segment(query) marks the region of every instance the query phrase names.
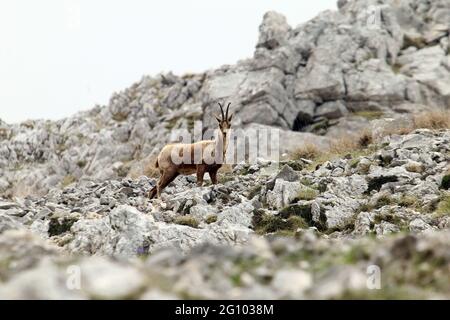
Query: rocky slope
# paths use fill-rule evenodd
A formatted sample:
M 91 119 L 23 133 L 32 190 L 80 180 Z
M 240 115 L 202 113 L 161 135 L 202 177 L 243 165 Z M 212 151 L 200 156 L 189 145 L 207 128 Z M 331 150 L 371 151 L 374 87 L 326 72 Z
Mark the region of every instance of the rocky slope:
M 253 58 L 198 75 L 145 77 L 125 91 L 113 95 L 110 103 L 56 122 L 37 120 L 12 125 L 0 122 L 0 298 L 312 298 L 379 297 L 449 298 L 450 154 L 450 130 L 419 129 L 404 135 L 380 135 L 385 128 L 397 129 L 410 122 L 412 113 L 450 106 L 450 57 L 449 52 L 450 4 L 446 1 L 365 1 L 338 1 L 339 11 L 328 11 L 295 28 L 290 27 L 281 15 L 270 11 L 264 17 Z M 257 126 L 280 129 L 282 137 L 281 154 L 287 153 L 311 143 L 324 151 L 338 136 L 355 134 L 364 128 L 372 128 L 374 140 L 353 150 L 312 160 L 297 157 L 290 160 L 259 159 L 253 164 L 240 163 L 221 175 L 219 184 L 196 187 L 194 176 L 179 177 L 164 192 L 161 200 L 148 200 L 146 193 L 155 180 L 146 169 L 161 146 L 175 137 L 176 129 L 192 130 L 198 124 L 212 128 L 212 113 L 215 103 L 223 100 L 232 101 L 236 127 L 246 129 Z M 374 266 L 381 271 L 381 291 L 368 288 L 369 272 Z
M 299 141 L 311 141 L 325 148 L 330 138 L 351 133 L 366 127 L 371 119 L 379 117 L 395 118 L 431 107 L 446 107 L 450 106 L 449 5 L 448 0 L 430 1 L 387 1 L 365 0 L 361 1 L 339 1 L 339 11 L 325 11 L 310 21 L 294 28 L 288 25 L 284 16 L 270 11 L 264 16 L 253 58 L 195 75 L 176 76 L 171 74 L 144 77 L 125 91 L 113 95 L 107 106 L 98 106 L 91 110 L 56 122 L 37 120 L 14 125 L 0 123 L 0 192 L 11 195 L 46 194 L 51 188 L 63 186 L 77 180 L 102 181 L 126 176 L 137 177 L 143 173 L 143 167 L 159 150 L 162 145 L 176 137 L 175 129 L 192 129 L 196 123 L 201 123 L 205 129 L 216 125 L 212 113 L 216 112 L 217 102 L 230 101 L 235 115 L 234 127 L 249 128 L 257 125 L 281 128 L 283 141 L 280 152 L 284 153 L 298 147 Z
M 0 297 L 27 298 L 308 298 L 381 297 L 449 298 L 449 254 L 450 199 L 449 188 L 450 130 L 436 131 L 421 129 L 407 135 L 393 135 L 354 153 L 319 164 L 314 169 L 302 159 L 283 164 L 260 160 L 259 164 L 235 166 L 234 172 L 222 175 L 222 184 L 196 187 L 194 177 L 184 177 L 168 187 L 161 200 L 150 200 L 145 196 L 150 178 L 111 180 L 102 183 L 82 182 L 61 189 L 54 189 L 43 197 L 32 197 L 0 202 Z M 380 267 L 383 279 L 381 291 L 367 289 L 367 268 L 373 265 Z M 74 290 L 67 284 L 72 268 L 79 268 L 82 286 Z

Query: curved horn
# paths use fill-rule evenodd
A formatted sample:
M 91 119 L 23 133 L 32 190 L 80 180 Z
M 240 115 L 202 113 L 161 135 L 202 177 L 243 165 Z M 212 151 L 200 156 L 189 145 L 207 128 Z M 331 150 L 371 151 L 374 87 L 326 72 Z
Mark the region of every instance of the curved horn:
M 226 111 L 226 118 L 224 118 L 228 120 L 228 116 L 229 106 L 231 105 L 231 101 L 230 103 L 228 103 Z
M 225 119 L 224 114 L 224 113 L 221 103 L 218 103 L 221 110 L 222 120 L 224 120 Z

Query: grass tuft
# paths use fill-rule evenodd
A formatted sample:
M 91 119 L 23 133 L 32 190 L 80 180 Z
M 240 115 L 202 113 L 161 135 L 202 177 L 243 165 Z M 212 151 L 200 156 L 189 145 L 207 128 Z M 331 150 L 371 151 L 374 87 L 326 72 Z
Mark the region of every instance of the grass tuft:
M 257 211 L 253 217 L 253 223 L 254 229 L 256 233 L 261 235 L 269 233 L 281 233 L 285 235 L 287 233 L 293 235 L 297 229 L 302 228 L 306 228 L 309 226 L 302 217 L 296 216 L 291 216 L 285 219 L 278 215 L 273 215 Z
M 184 215 L 186 216 L 179 216 L 175 218 L 174 223 L 177 224 L 182 225 L 189 226 L 193 228 L 198 228 L 199 222 L 193 217 L 189 215 Z
M 209 224 L 217 222 L 218 218 L 217 215 L 213 214 L 209 215 L 208 215 L 205 220 L 206 223 Z
M 307 187 L 306 187 L 302 189 L 297 196 L 297 199 L 300 200 L 312 200 L 316 198 L 318 194 L 318 191 L 314 189 Z
M 447 193 L 442 196 L 440 201 L 435 212 L 436 215 L 439 216 L 450 215 L 450 194 Z

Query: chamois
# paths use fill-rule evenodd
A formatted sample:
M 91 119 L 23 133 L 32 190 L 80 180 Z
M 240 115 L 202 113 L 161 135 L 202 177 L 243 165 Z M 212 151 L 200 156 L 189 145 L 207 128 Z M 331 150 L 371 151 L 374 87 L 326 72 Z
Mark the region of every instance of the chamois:
M 189 144 L 177 143 L 164 145 L 157 158 L 155 166 L 159 169 L 161 176 L 156 185 L 149 191 L 148 195 L 150 199 L 156 196 L 160 199 L 161 191 L 179 175 L 188 175 L 196 173 L 198 186 L 202 186 L 204 175 L 207 171 L 213 184 L 217 184 L 217 173 L 224 161 L 228 142 L 227 136 L 230 128 L 233 115 L 228 116 L 229 108 L 231 103 L 228 103 L 227 108 L 224 114 L 223 105 L 219 103 L 221 114 L 221 119 L 216 115 L 214 115 L 218 122 L 219 128 L 218 134 L 216 140 L 205 140 Z

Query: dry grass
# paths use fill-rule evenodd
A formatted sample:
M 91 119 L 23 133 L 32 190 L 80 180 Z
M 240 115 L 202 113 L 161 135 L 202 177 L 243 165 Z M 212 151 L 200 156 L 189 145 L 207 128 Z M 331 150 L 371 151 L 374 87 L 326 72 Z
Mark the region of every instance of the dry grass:
M 184 215 L 186 216 L 179 216 L 175 218 L 174 223 L 176 224 L 188 226 L 194 228 L 198 228 L 199 224 L 199 222 L 193 217 L 189 215 Z
M 317 146 L 312 143 L 308 142 L 306 142 L 303 146 L 294 151 L 290 154 L 290 158 L 296 160 L 302 158 L 310 160 L 313 160 L 317 158 L 322 152 Z
M 221 168 L 220 167 L 219 172 L 224 174 L 228 173 L 232 173 L 233 172 L 233 168 L 231 164 L 223 164 Z
M 77 181 L 76 177 L 73 177 L 75 176 L 68 174 L 70 175 L 67 175 L 63 178 L 61 182 L 61 186 L 64 188 Z
M 365 118 L 368 120 L 372 120 L 381 118 L 385 114 L 381 111 L 377 110 L 359 110 L 361 111 L 357 111 L 353 112 L 353 115 L 358 116 L 360 116 Z
M 411 126 L 409 127 L 404 127 L 392 128 L 384 129 L 382 132 L 382 133 L 381 137 L 385 136 L 394 135 L 404 135 L 408 134 L 414 130 L 415 129 Z
M 433 111 L 419 114 L 414 116 L 413 123 L 414 129 L 424 128 L 431 129 L 450 129 L 450 110 L 437 110 Z
M 330 146 L 330 153 L 338 155 L 344 155 L 361 149 L 366 148 L 373 143 L 373 136 L 371 130 L 366 129 L 355 135 L 345 136 L 338 139 L 332 142 Z
M 373 151 L 369 146 L 373 143 L 373 136 L 371 130 L 363 130 L 357 134 L 342 137 L 333 141 L 327 151 L 322 151 L 313 145 L 306 144 L 301 148 L 297 150 L 290 155 L 291 159 L 296 160 L 300 158 L 304 158 L 314 161 L 306 169 L 313 170 L 319 165 L 327 161 L 340 157 L 350 155 L 351 158 L 365 155 Z
M 350 155 L 351 158 L 367 155 L 374 151 L 373 145 L 374 141 L 373 134 L 370 129 L 365 129 L 357 134 L 345 136 L 334 140 L 330 145 L 329 149 L 325 151 L 321 150 L 312 142 L 306 142 L 298 149 L 290 153 L 288 158 L 292 160 L 306 159 L 314 161 L 308 167 L 310 170 L 320 164 L 338 157 Z M 416 129 L 425 128 L 436 130 L 439 129 L 450 129 L 450 111 L 441 109 L 434 111 L 426 112 L 414 115 L 410 125 L 403 127 L 385 129 L 382 133 L 381 137 L 395 134 L 402 135 L 408 134 Z M 146 159 L 144 165 L 143 174 L 149 177 L 159 177 L 160 173 L 158 168 L 155 167 L 156 157 Z M 230 180 L 231 174 L 233 170 L 231 165 L 223 165 L 220 171 L 219 179 L 222 183 Z M 373 112 L 369 113 L 358 114 L 360 115 L 375 118 L 383 115 L 379 112 Z
M 157 178 L 160 176 L 160 172 L 158 167 L 157 169 L 156 166 L 155 167 L 157 157 L 155 156 L 156 157 L 151 157 L 145 161 L 143 171 L 143 175 L 147 176 L 148 177 Z
M 307 187 L 303 189 L 298 193 L 297 198 L 300 200 L 311 200 L 315 199 L 318 195 L 318 191 L 314 189 Z
M 446 129 L 450 129 L 450 110 L 439 109 L 439 110 L 424 112 L 417 114 L 413 116 L 411 124 L 409 126 L 396 128 L 385 129 L 383 132 L 383 136 L 394 135 L 392 134 L 403 135 L 408 134 L 417 129 L 429 129 L 433 130 Z
M 357 134 L 342 137 L 333 141 L 327 151 L 320 151 L 314 144 L 308 143 L 303 146 L 291 154 L 291 159 L 295 160 L 302 158 L 313 160 L 313 163 L 309 165 L 309 169 L 315 168 L 320 164 L 338 157 L 349 156 L 353 158 L 369 154 L 374 151 L 374 141 L 373 134 L 370 130 L 366 129 Z M 406 127 L 401 127 L 393 129 L 386 129 L 381 136 L 386 136 L 394 134 L 398 134 L 402 135 L 407 134 L 417 129 L 430 129 L 434 130 L 443 129 L 450 129 L 450 110 L 440 110 L 426 112 L 414 115 L 410 125 Z
M 436 210 L 434 214 L 437 216 L 439 216 L 450 215 L 450 195 L 449 193 L 445 193 L 441 198 L 441 201 L 440 201 Z

